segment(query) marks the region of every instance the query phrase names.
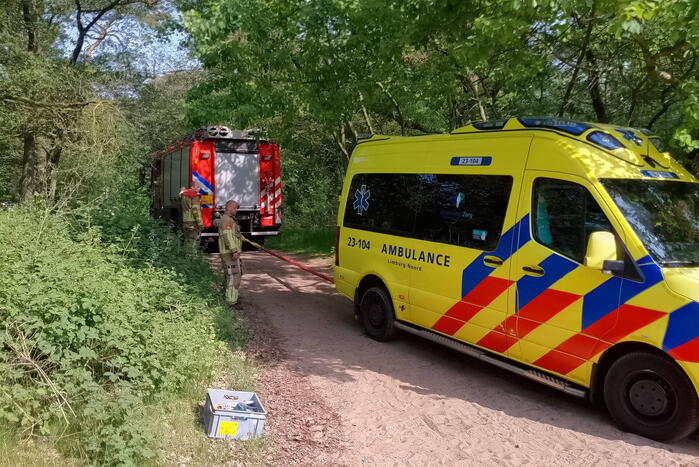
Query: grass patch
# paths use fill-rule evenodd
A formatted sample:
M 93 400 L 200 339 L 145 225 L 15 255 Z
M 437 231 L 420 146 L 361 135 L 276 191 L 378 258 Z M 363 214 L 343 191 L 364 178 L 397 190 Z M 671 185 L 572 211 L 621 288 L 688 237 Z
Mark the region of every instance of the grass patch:
M 215 440 L 207 438 L 200 414 L 200 404 L 204 402 L 206 387 L 213 387 L 247 391 L 254 391 L 257 370 L 243 351 L 222 353 L 216 361 L 220 370 L 216 376 L 216 380 L 209 385 L 193 385 L 185 396 L 172 402 L 160 424 L 162 430 L 160 451 L 157 462 L 151 465 L 194 465 L 198 466 L 221 465 L 229 465 L 233 459 L 237 465 L 267 465 L 266 458 L 269 451 L 269 440 L 265 437 L 259 440 L 243 441 Z
M 4 467 L 25 466 L 42 466 L 71 467 L 81 465 L 88 462 L 84 459 L 81 460 L 68 457 L 59 451 L 56 439 L 45 437 L 39 437 L 24 439 L 20 439 L 15 432 L 3 426 L 0 430 L 0 466 Z
M 313 230 L 289 229 L 284 229 L 277 237 L 270 237 L 266 240 L 265 247 L 286 252 L 314 256 L 322 256 L 332 254 L 335 242 L 335 233 L 334 229 Z
M 171 400 L 148 404 L 144 411 L 145 417 L 138 423 L 156 428 L 156 437 L 160 442 L 157 454 L 152 460 L 142 463 L 146 466 L 177 466 L 186 465 L 199 466 L 222 465 L 241 465 L 258 466 L 269 465 L 270 439 L 266 436 L 259 440 L 245 441 L 213 440 L 207 437 L 201 418 L 200 405 L 204 402 L 206 388 L 213 387 L 249 391 L 255 391 L 257 369 L 244 352 L 227 350 L 212 357 L 219 369 L 213 381 L 197 381 Z M 39 436 L 21 439 L 12 430 L 2 427 L 0 431 L 0 467 L 28 466 L 75 467 L 93 464 L 91 460 L 77 449 L 71 449 L 78 457 L 67 455 L 64 445 L 73 442 L 60 436 Z

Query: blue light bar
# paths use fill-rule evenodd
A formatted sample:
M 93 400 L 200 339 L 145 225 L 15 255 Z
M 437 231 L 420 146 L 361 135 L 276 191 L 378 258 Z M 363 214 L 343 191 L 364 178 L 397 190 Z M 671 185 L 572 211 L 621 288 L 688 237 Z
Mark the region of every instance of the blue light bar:
M 680 177 L 676 173 L 667 171 L 643 170 L 641 170 L 642 175 L 652 178 L 669 179 L 679 179 Z
M 587 140 L 605 149 L 611 150 L 620 149 L 624 147 L 622 143 L 620 142 L 613 136 L 601 131 L 594 131 L 587 136 Z
M 533 127 L 548 128 L 568 133 L 573 135 L 578 136 L 587 130 L 595 126 L 586 123 L 565 119 L 553 117 L 523 117 L 518 119 L 522 125 L 526 127 Z

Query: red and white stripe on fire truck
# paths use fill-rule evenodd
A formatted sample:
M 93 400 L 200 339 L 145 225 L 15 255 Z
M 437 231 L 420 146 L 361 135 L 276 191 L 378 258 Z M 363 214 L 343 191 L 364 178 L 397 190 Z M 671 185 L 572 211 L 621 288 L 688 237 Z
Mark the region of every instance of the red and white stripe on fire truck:
M 271 212 L 272 208 L 277 209 L 281 207 L 281 201 L 282 197 L 281 192 L 281 178 L 277 177 L 276 179 L 265 184 L 261 192 L 260 202 L 261 212 L 267 213 Z
M 278 144 L 262 143 L 259 145 L 260 165 L 260 222 L 261 226 L 268 226 L 281 224 L 281 189 L 280 158 Z
M 275 180 L 274 187 L 274 198 L 273 203 L 275 210 L 275 224 L 281 224 L 281 205 L 282 201 L 281 184 L 281 178 L 279 177 Z

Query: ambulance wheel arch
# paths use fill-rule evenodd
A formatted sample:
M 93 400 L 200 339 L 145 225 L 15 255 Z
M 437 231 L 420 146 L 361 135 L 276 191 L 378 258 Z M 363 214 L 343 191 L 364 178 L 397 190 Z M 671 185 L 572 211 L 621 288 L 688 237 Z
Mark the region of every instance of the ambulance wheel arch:
M 636 353 L 643 352 L 658 355 L 674 361 L 670 356 L 652 344 L 636 341 L 624 341 L 611 347 L 601 354 L 597 362 L 593 364 L 590 378 L 589 399 L 593 404 L 598 404 L 603 403 L 604 385 L 604 381 L 608 372 L 610 367 L 619 359 L 631 353 Z
M 593 366 L 589 396 L 590 401 L 594 404 L 604 405 L 616 424 L 626 431 L 633 432 L 658 441 L 671 441 L 681 439 L 693 432 L 699 425 L 699 401 L 697 391 L 684 368 L 676 361 L 664 352 L 650 344 L 634 341 L 627 341 L 618 344 L 607 350 Z M 647 399 L 654 395 L 660 395 L 655 399 L 656 407 L 650 406 L 639 409 L 652 412 L 644 414 L 637 411 L 643 404 L 643 397 Z
M 383 280 L 374 274 L 367 274 L 360 282 L 355 291 L 354 306 L 355 314 L 368 336 L 378 341 L 387 341 L 393 339 L 396 334 L 396 329 L 393 325 L 395 318 L 395 314 L 391 295 Z
M 638 351 L 625 354 L 611 364 L 605 377 L 604 392 L 604 401 L 611 416 L 619 427 L 625 431 L 634 433 L 662 442 L 679 440 L 686 437 L 696 430 L 699 425 L 699 401 L 695 390 L 687 374 L 674 360 L 657 352 Z

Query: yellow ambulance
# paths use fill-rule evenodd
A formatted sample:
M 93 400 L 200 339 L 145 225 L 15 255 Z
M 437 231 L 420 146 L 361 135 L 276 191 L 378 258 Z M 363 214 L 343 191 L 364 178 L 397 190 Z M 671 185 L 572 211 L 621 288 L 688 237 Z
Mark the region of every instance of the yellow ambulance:
M 340 199 L 334 272 L 336 289 L 354 301 L 357 317 L 369 337 L 381 341 L 392 339 L 397 331 L 413 333 L 566 392 L 605 404 L 620 429 L 665 442 L 686 437 L 699 426 L 699 182 L 664 150 L 660 140 L 647 130 L 545 117 L 531 117 L 476 123 L 443 135 L 412 137 L 375 136 L 361 141 L 352 154 Z

